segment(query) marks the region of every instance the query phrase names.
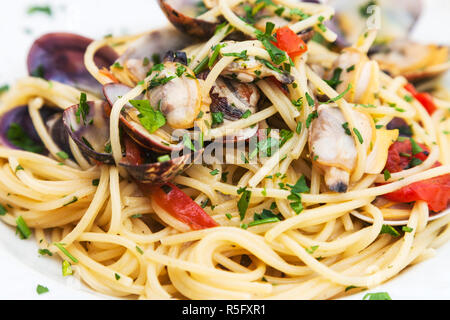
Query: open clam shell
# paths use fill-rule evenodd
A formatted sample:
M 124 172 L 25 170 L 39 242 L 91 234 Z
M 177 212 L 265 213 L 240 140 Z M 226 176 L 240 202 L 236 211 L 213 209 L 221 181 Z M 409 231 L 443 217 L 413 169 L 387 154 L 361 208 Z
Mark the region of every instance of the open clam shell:
M 108 104 L 103 101 L 98 101 L 94 102 L 90 101 L 83 104 L 83 106 L 75 105 L 65 110 L 63 116 L 64 125 L 67 132 L 83 153 L 90 158 L 103 163 L 109 164 L 113 164 L 114 160 L 109 147 L 110 138 Z
M 191 166 L 202 154 L 203 150 L 201 150 L 194 153 L 189 153 L 167 161 L 150 163 L 137 165 L 128 163 L 125 160 L 119 164 L 120 166 L 125 168 L 130 175 L 139 182 L 146 183 L 164 183 L 171 180 L 176 176 L 180 174 Z
M 198 5 L 199 1 L 197 0 L 158 0 L 160 7 L 172 24 L 178 29 L 184 33 L 197 38 L 206 39 L 213 36 L 219 21 L 208 21 L 196 18 L 202 13 Z
M 102 93 L 102 86 L 91 75 L 85 67 L 84 60 L 84 54 L 88 46 L 93 40 L 76 34 L 68 33 L 50 33 L 41 37 L 34 42 L 29 52 L 27 60 L 28 71 L 31 76 L 35 76 L 43 78 L 47 80 L 52 80 L 73 86 L 85 92 L 90 92 L 100 97 Z M 108 68 L 118 57 L 117 53 L 109 47 L 105 47 L 98 51 L 95 57 L 95 62 L 99 68 L 105 67 Z
M 28 106 L 18 106 L 3 114 L 0 119 L 0 144 L 15 149 L 20 149 L 33 152 L 42 153 L 47 153 L 46 149 L 35 129 L 28 110 Z M 68 141 L 68 137 L 62 124 L 62 110 L 54 107 L 43 106 L 39 111 L 42 118 L 50 135 L 58 147 L 65 152 L 71 157 L 71 153 Z
M 370 1 L 366 0 L 355 0 L 351 1 L 345 0 L 328 0 L 326 3 L 335 8 L 336 13 L 331 22 L 326 25 L 339 34 L 336 44 L 340 47 L 348 47 L 357 41 L 360 35 L 364 33 L 368 28 L 378 28 L 378 39 L 381 41 L 389 41 L 393 39 L 407 37 L 409 33 L 415 25 L 421 14 L 423 7 L 423 0 L 412 1 L 408 0 L 399 0 L 395 1 L 385 0 Z M 375 13 L 372 19 L 369 17 Z M 379 21 L 375 20 L 379 17 Z
M 381 69 L 393 76 L 404 76 L 409 82 L 416 82 L 440 76 L 450 69 L 450 53 L 448 47 L 431 44 L 422 44 L 406 39 L 397 39 L 391 42 L 379 44 L 371 48 L 369 53 L 372 60 L 377 61 Z
M 162 137 L 156 134 L 149 133 L 141 124 L 138 120 L 137 116 L 138 112 L 132 105 L 127 103 L 123 109 L 120 118 L 120 122 L 129 136 L 141 146 L 159 153 L 165 153 L 182 149 L 183 145 L 179 143 L 174 144 L 167 141 Z M 108 84 L 104 86 L 104 94 L 111 107 L 122 96 L 131 90 L 131 88 L 122 84 Z M 136 98 L 136 100 L 141 100 L 145 98 L 142 96 Z
M 125 72 L 125 78 L 130 78 L 135 84 L 145 78 L 153 65 L 162 61 L 167 52 L 175 52 L 196 42 L 185 34 L 182 33 L 173 27 L 167 27 L 165 28 L 155 30 L 144 35 L 129 45 L 127 49 L 116 61 L 119 68 L 111 67 L 113 73 L 120 79 L 122 79 L 121 75 Z
M 223 123 L 217 126 L 219 127 L 225 125 L 229 122 L 235 121 L 248 116 L 257 112 L 260 95 L 259 89 L 253 84 L 249 83 L 243 83 L 235 80 L 219 77 L 210 92 L 211 101 L 210 110 L 214 113 L 220 112 L 223 116 Z M 244 141 L 256 135 L 259 127 L 258 125 L 254 125 L 253 127 L 245 128 L 233 133 L 233 135 L 224 137 L 224 142 L 235 141 Z

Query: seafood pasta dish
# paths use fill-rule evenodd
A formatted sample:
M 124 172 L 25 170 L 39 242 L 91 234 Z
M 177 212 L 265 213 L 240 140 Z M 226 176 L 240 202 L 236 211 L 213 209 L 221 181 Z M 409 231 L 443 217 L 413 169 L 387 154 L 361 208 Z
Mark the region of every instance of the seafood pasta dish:
M 366 299 L 391 299 L 387 293 L 373 293 L 377 286 L 393 278 L 408 267 L 439 254 L 437 248 L 449 240 L 450 160 L 450 94 L 442 84 L 442 77 L 450 67 L 448 47 L 437 44 L 419 43 L 410 39 L 410 31 L 420 15 L 422 1 L 337 1 L 259 0 L 157 0 L 162 12 L 170 23 L 155 30 L 123 36 L 109 35 L 96 40 L 72 33 L 48 33 L 35 40 L 27 56 L 28 75 L 0 91 L 0 220 L 15 229 L 19 241 L 36 241 L 36 249 L 43 258 L 58 258 L 64 277 L 76 277 L 97 293 L 130 299 L 336 299 L 367 290 Z

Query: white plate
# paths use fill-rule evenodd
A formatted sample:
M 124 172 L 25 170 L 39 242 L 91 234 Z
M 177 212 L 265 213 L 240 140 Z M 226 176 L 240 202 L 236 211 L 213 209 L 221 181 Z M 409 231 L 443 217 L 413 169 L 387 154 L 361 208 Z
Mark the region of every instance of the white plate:
M 80 0 L 76 1 L 60 0 L 23 0 L 6 2 L 0 12 L 0 37 L 2 41 L 2 49 L 0 53 L 0 85 L 13 82 L 26 75 L 26 55 L 34 39 L 47 32 L 62 31 L 74 32 L 93 38 L 100 38 L 107 34 L 118 35 L 139 32 L 165 25 L 167 20 L 160 10 L 155 0 Z M 33 240 L 19 240 L 13 229 L 0 222 L 0 295 L 0 299 L 110 299 L 102 295 L 95 293 L 83 285 L 74 277 L 62 277 L 60 260 L 39 256 L 36 244 Z M 369 292 L 387 291 L 393 299 L 450 299 L 450 243 L 438 249 L 435 257 L 405 270 L 399 276 Z M 450 45 L 447 33 L 437 30 L 450 30 L 450 0 L 428 0 L 426 9 L 413 35 L 415 39 Z M 43 5 L 49 4 L 53 10 L 53 16 L 49 17 L 43 14 L 27 15 L 27 7 L 38 4 Z M 48 287 L 50 291 L 42 296 L 35 293 L 38 284 Z M 351 296 L 349 299 L 361 299 L 366 292 Z

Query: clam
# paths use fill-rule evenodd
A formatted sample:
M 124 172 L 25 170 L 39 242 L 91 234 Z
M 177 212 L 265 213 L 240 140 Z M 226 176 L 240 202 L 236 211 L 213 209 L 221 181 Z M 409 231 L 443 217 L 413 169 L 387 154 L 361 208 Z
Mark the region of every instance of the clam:
M 380 44 L 372 48 L 370 53 L 370 57 L 379 63 L 381 69 L 393 76 L 404 76 L 408 81 L 413 82 L 427 79 L 439 76 L 450 69 L 450 61 L 449 48 L 444 46 L 440 46 L 432 44 L 421 44 L 405 39 L 398 39 L 386 44 Z
M 35 129 L 29 114 L 27 106 L 18 106 L 3 114 L 0 119 L 0 144 L 15 149 L 20 149 L 33 152 L 42 153 L 46 153 L 47 151 Z M 59 148 L 71 156 L 70 148 L 68 142 L 68 137 L 62 125 L 62 111 L 58 108 L 43 106 L 39 111 L 47 130 L 54 141 Z
M 193 71 L 183 64 L 166 60 L 164 63 L 159 65 L 158 68 L 153 68 L 150 74 L 150 83 L 146 95 L 149 100 L 151 105 L 157 107 L 163 113 L 166 118 L 168 126 L 175 129 L 188 129 L 194 127 L 194 122 L 199 114 L 202 100 L 200 84 Z
M 223 123 L 216 125 L 217 127 L 225 125 L 230 122 L 245 118 L 257 112 L 260 98 L 260 92 L 256 85 L 248 83 L 243 83 L 235 80 L 219 77 L 216 81 L 210 92 L 211 102 L 210 107 L 211 113 L 221 113 L 223 116 Z M 228 136 L 224 139 L 225 143 L 231 139 L 237 141 L 241 141 L 249 139 L 257 134 L 259 126 L 255 125 L 253 127 L 242 129 L 235 133 L 232 137 Z
M 210 92 L 210 96 L 212 100 L 210 107 L 211 112 L 222 112 L 225 119 L 233 121 L 243 118 L 244 115 L 249 116 L 257 111 L 257 105 L 260 98 L 260 93 L 256 85 L 248 83 L 244 83 L 234 80 L 227 79 L 219 76 Z
M 160 6 L 162 10 L 173 25 L 182 32 L 191 36 L 202 39 L 206 39 L 213 36 L 217 26 L 220 22 L 215 19 L 207 20 L 196 18 L 203 13 L 204 9 L 200 6 L 198 4 L 203 2 L 198 0 L 158 0 Z
M 355 103 L 366 104 L 373 103 L 375 96 L 371 93 L 379 91 L 379 86 L 378 77 L 379 67 L 376 62 L 369 60 L 366 55 L 355 48 L 349 47 L 350 48 L 345 48 L 335 61 L 332 69 L 326 77 L 328 78 L 328 83 L 336 89 L 339 93 L 343 93 L 351 84 L 351 89 L 344 96 L 347 101 Z
M 340 192 L 346 192 L 348 187 L 351 173 L 355 168 L 357 156 L 357 151 L 354 140 L 348 127 L 346 128 L 346 121 L 338 106 L 334 104 L 321 104 L 317 110 L 317 119 L 312 122 L 309 134 L 309 147 L 314 164 L 320 169 L 323 170 L 325 183 L 331 191 Z M 352 110 L 355 126 L 361 136 L 364 150 L 368 151 L 373 136 L 375 131 L 373 127 L 373 121 L 368 114 L 355 110 Z
M 127 49 L 115 62 L 111 67 L 112 72 L 121 82 L 131 86 L 144 79 L 154 64 L 160 63 L 167 52 L 175 52 L 195 42 L 189 37 L 172 27 L 168 27 L 153 31 L 144 35 L 129 45 Z
M 91 101 L 75 105 L 65 110 L 63 116 L 64 125 L 67 132 L 80 149 L 84 155 L 95 161 L 107 164 L 114 164 L 114 160 L 111 153 L 109 122 L 110 107 L 108 103 L 103 101 Z M 162 155 L 149 149 L 143 148 L 138 144 L 125 133 L 122 137 L 124 144 L 124 152 L 125 156 L 119 165 L 125 168 L 133 178 L 142 183 L 162 183 L 169 180 L 189 167 L 202 152 L 202 150 L 195 152 L 188 150 L 183 150 L 183 154 L 180 156 L 175 152 L 171 153 L 172 160 L 169 155 L 160 156 Z M 133 159 L 129 156 L 133 154 Z
M 223 76 L 243 82 L 248 83 L 269 77 L 274 77 L 283 84 L 290 84 L 294 82 L 294 77 L 290 73 L 275 66 L 269 61 L 252 56 L 248 56 L 244 53 L 242 57 L 238 57 L 232 62 L 225 67 L 221 74 Z M 223 45 L 233 44 L 235 41 L 224 41 Z M 210 51 L 210 56 L 213 56 L 213 50 Z
M 346 47 L 356 42 L 361 34 L 368 28 L 379 27 L 377 42 L 383 42 L 390 41 L 397 38 L 405 38 L 414 26 L 422 11 L 423 5 L 423 0 L 412 1 L 408 0 L 399 0 L 395 1 L 387 0 L 355 0 L 351 1 L 345 0 L 328 0 L 328 4 L 335 8 L 336 12 L 331 24 L 333 24 L 332 28 L 340 34 L 337 44 Z M 378 27 L 374 18 L 376 19 L 379 11 L 380 24 Z M 370 16 L 375 13 L 372 19 Z
M 166 136 L 158 135 L 159 132 L 151 133 L 143 127 L 138 118 L 139 112 L 131 104 L 127 103 L 122 110 L 120 118 L 120 122 L 127 133 L 133 140 L 143 147 L 159 153 L 169 152 L 175 150 L 180 150 L 183 145 L 177 142 L 173 143 L 170 136 Z M 116 84 L 112 83 L 104 86 L 104 94 L 110 104 L 111 108 L 117 100 L 131 90 L 132 88 L 122 84 Z M 135 99 L 138 100 L 143 100 L 145 96 L 141 95 Z
M 30 75 L 56 81 L 73 86 L 84 92 L 89 92 L 101 97 L 102 88 L 98 81 L 92 77 L 85 67 L 84 60 L 84 54 L 88 46 L 92 41 L 91 39 L 78 35 L 70 33 L 50 33 L 41 37 L 34 42 L 29 52 L 27 60 L 28 70 Z M 109 47 L 105 47 L 98 51 L 95 57 L 95 62 L 100 68 L 105 67 L 109 67 L 118 57 L 115 51 Z
M 114 160 L 111 151 L 109 133 L 110 135 L 109 124 L 109 105 L 103 101 L 88 102 L 82 102 L 66 109 L 63 114 L 63 120 L 66 131 L 84 154 L 90 158 L 103 163 L 113 164 Z

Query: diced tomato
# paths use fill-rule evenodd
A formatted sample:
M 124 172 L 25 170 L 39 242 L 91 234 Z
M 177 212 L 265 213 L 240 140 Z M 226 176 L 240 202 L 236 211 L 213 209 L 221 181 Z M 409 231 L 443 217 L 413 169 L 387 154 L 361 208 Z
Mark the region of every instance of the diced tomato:
M 450 198 L 450 174 L 446 174 L 441 176 L 413 183 L 393 192 L 383 195 L 383 197 L 389 200 L 402 203 L 406 203 L 421 200 L 427 202 L 429 209 L 436 212 L 446 209 Z M 417 144 L 424 151 L 413 155 L 412 144 L 408 138 L 403 141 L 397 141 L 392 144 L 388 152 L 388 157 L 385 168 L 391 173 L 399 172 L 411 167 L 411 161 L 415 158 L 425 162 L 429 154 L 429 150 L 424 144 Z M 440 166 L 442 163 L 436 162 L 433 167 Z
M 422 93 L 418 92 L 412 84 L 408 83 L 404 87 L 407 91 L 411 93 L 413 97 L 419 101 L 424 107 L 431 116 L 437 108 L 434 102 L 432 97 L 429 93 L 423 92 Z
M 412 153 L 412 142 L 408 139 L 401 141 L 397 141 L 393 143 L 390 147 L 388 151 L 388 157 L 385 168 L 391 173 L 399 172 L 406 169 L 410 167 L 410 163 L 413 158 L 417 158 L 423 161 L 428 157 L 429 151 L 426 145 L 418 143 L 418 145 L 422 148 L 423 152 L 418 153 L 414 155 Z
M 450 174 L 446 174 L 441 176 L 413 183 L 393 192 L 383 195 L 386 198 L 392 201 L 404 203 L 421 200 L 427 202 L 429 209 L 433 211 L 438 212 L 446 209 L 450 201 Z
M 188 225 L 193 230 L 199 230 L 218 226 L 217 222 L 213 219 L 194 201 L 180 189 L 171 183 L 165 183 L 163 186 L 157 186 L 153 185 L 148 187 L 151 193 L 152 201 L 156 202 L 158 205 L 174 217 Z M 141 185 L 141 190 L 147 186 L 145 185 Z
M 304 53 L 308 50 L 307 46 L 301 37 L 299 36 L 287 26 L 281 28 L 276 31 L 276 36 L 277 42 L 274 43 L 275 46 L 284 51 L 292 58 L 294 58 Z

